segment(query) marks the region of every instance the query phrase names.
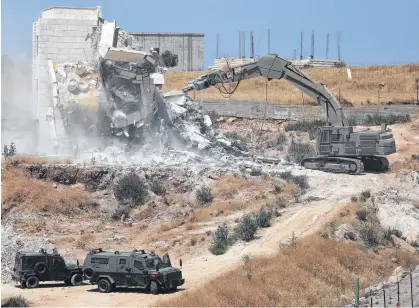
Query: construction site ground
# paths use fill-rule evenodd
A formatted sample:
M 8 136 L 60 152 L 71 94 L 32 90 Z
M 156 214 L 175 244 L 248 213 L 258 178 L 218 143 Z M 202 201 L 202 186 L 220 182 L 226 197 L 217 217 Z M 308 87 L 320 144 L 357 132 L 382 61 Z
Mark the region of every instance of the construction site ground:
M 47 238 L 50 245 L 58 248 L 62 255 L 83 262 L 87 249 L 99 247 L 106 249 L 130 250 L 134 248 L 154 248 L 159 253 L 165 251 L 169 252 L 172 261 L 177 267 L 179 258 L 183 261 L 183 275 L 186 283 L 176 292 L 154 295 L 134 289 L 122 289 L 106 294 L 99 294 L 96 285 L 85 284 L 79 287 L 68 287 L 61 283 L 41 283 L 38 289 L 21 289 L 13 284 L 2 283 L 1 293 L 3 298 L 13 295 L 22 295 L 30 301 L 31 305 L 47 307 L 68 306 L 76 307 L 87 306 L 97 307 L 118 306 L 147 306 L 154 305 L 159 301 L 173 298 L 186 291 L 197 289 L 207 282 L 241 264 L 243 255 L 258 256 L 271 255 L 278 251 L 280 242 L 289 240 L 293 232 L 299 238 L 319 231 L 346 205 L 350 202 L 351 197 L 369 189 L 373 195 L 380 196 L 384 202 L 380 205 L 380 220 L 383 225 L 407 225 L 405 233 L 413 238 L 419 230 L 419 220 L 413 216 L 410 208 L 405 208 L 396 215 L 397 209 L 392 202 L 391 196 L 395 193 L 411 199 L 416 197 L 414 173 L 419 170 L 417 161 L 412 160 L 412 154 L 419 154 L 419 119 L 410 123 L 391 126 L 398 149 L 397 153 L 390 156 L 391 170 L 385 174 L 367 173 L 357 176 L 342 174 L 333 174 L 298 168 L 291 169 L 294 174 L 307 174 L 310 187 L 298 202 L 291 202 L 289 206 L 281 211 L 281 216 L 274 218 L 272 226 L 258 231 L 256 239 L 247 243 L 240 242 L 234 245 L 223 255 L 215 256 L 208 251 L 211 239 L 209 230 L 214 231 L 221 222 L 232 223 L 244 213 L 260 209 L 262 196 L 272 194 L 272 178 L 265 179 L 239 175 L 218 174 L 212 184 L 215 191 L 215 200 L 208 208 L 195 208 L 196 219 L 173 225 L 177 220 L 165 222 L 157 220 L 153 227 L 141 225 L 141 210 L 137 210 L 133 226 L 117 221 L 107 221 L 87 238 L 85 243 L 74 248 L 82 236 L 97 226 L 97 213 L 84 213 L 72 218 L 51 214 L 48 219 L 48 235 L 41 232 L 34 232 L 40 237 Z M 240 132 L 260 123 L 246 122 L 250 120 L 235 120 L 225 124 L 220 124 L 220 131 L 236 131 Z M 8 236 L 15 238 L 15 234 L 5 234 L 6 226 L 15 224 L 9 216 L 2 220 L 3 238 Z M 34 236 L 30 226 L 20 225 L 18 229 L 24 236 Z M 232 183 L 242 189 L 227 191 L 219 188 L 227 183 Z M 115 233 L 124 237 L 122 241 L 106 240 Z M 235 206 L 240 199 L 247 205 L 230 210 L 228 206 Z M 264 127 L 273 131 L 282 125 L 273 123 Z M 244 192 L 248 191 L 259 198 L 252 198 Z M 162 241 L 166 241 L 167 245 L 154 245 Z M 177 197 L 169 192 L 174 201 Z M 180 243 L 172 240 L 180 238 Z M 71 241 L 69 234 L 74 234 Z M 284 193 L 287 197 L 287 187 Z

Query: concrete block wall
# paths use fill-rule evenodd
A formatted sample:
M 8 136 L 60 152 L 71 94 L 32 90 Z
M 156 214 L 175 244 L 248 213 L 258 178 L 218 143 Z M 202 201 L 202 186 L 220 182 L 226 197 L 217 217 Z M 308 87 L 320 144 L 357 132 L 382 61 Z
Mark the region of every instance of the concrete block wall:
M 129 33 L 133 39 L 133 43 L 140 44 L 144 50 L 148 50 L 151 48 L 159 48 L 161 53 L 168 50 L 178 55 L 179 62 L 177 67 L 170 69 L 172 71 L 204 71 L 204 33 L 159 33 L 137 32 L 134 33 Z
M 46 121 L 46 116 L 48 109 L 52 104 L 51 85 L 47 62 L 50 58 L 55 63 L 59 63 L 69 61 L 88 61 L 92 58 L 91 43 L 87 36 L 98 23 L 98 19 L 101 15 L 100 7 L 92 8 L 81 8 L 53 7 L 43 11 L 41 17 L 34 23 L 33 40 L 33 59 L 34 63 L 33 68 L 33 84 L 37 86 L 33 88 L 33 93 L 36 98 L 33 110 L 34 118 L 38 123 L 38 130 L 40 150 L 48 151 L 49 139 L 49 127 Z

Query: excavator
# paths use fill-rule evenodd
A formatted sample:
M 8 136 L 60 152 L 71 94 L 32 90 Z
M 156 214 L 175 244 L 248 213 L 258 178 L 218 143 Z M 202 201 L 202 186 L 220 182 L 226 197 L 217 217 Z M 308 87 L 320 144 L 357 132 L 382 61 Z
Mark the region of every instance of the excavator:
M 187 86 L 181 90 L 187 95 L 189 91 L 198 91 L 206 89 L 212 86 L 218 88 L 221 93 L 228 94 L 234 93 L 241 81 L 262 76 L 269 80 L 276 79 L 284 79 L 288 81 L 304 93 L 312 98 L 324 109 L 326 117 L 326 125 L 317 129 L 316 148 L 316 157 L 304 157 L 300 163 L 304 168 L 336 173 L 361 174 L 365 170 L 382 172 L 388 170 L 389 162 L 385 156 L 396 152 L 396 147 L 393 135 L 384 122 L 381 126 L 381 131 L 365 131 L 355 132 L 345 116 L 341 105 L 331 91 L 323 84 L 314 81 L 307 75 L 287 60 L 275 54 L 267 54 L 256 61 L 248 64 L 238 66 L 224 70 L 215 70 L 188 82 Z M 224 84 L 237 82 L 233 90 L 228 91 Z

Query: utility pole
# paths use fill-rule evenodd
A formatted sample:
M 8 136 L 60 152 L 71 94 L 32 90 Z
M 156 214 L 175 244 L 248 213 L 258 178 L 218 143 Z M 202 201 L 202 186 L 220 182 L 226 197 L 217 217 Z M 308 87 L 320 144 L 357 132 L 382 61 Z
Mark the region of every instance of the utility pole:
M 239 53 L 238 57 L 241 58 L 241 31 L 239 31 Z
M 254 56 L 254 44 L 253 31 L 251 31 L 250 34 L 250 58 L 252 58 L 253 60 Z
M 303 32 L 301 32 L 300 41 L 300 60 L 304 59 L 303 58 Z
M 314 30 L 312 30 L 311 45 L 311 53 L 310 58 L 313 59 L 314 59 Z
M 268 29 L 268 54 L 270 54 L 270 29 Z
M 416 80 L 416 86 L 417 94 L 416 92 L 417 96 L 417 99 L 416 104 L 419 105 L 419 77 L 417 77 Z

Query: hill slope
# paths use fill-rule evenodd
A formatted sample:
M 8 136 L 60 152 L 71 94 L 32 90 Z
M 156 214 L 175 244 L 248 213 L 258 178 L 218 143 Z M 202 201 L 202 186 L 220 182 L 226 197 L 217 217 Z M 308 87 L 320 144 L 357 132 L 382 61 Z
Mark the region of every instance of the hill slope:
M 312 68 L 303 70 L 315 81 L 324 83 L 339 98 L 339 88 L 341 101 L 347 101 L 357 105 L 378 104 L 378 84 L 383 83 L 387 85 L 380 91 L 380 103 L 386 103 L 391 102 L 396 103 L 416 101 L 416 89 L 415 80 L 419 75 L 419 64 L 408 64 L 410 65 L 393 66 L 351 67 L 352 77 L 352 81 L 348 81 L 346 68 Z M 268 83 L 267 90 L 267 101 L 286 104 L 302 104 L 303 100 L 301 92 L 286 81 L 280 80 L 272 80 Z M 266 79 L 260 78 L 242 81 L 238 89 L 231 97 L 232 100 L 266 101 Z M 166 74 L 166 83 L 163 91 L 178 90 L 186 86 L 188 80 L 194 79 L 205 72 L 170 72 Z M 224 99 L 215 87 L 199 92 L 191 93 L 192 98 L 195 94 L 197 99 Z M 311 99 L 304 95 L 304 104 L 308 103 Z

